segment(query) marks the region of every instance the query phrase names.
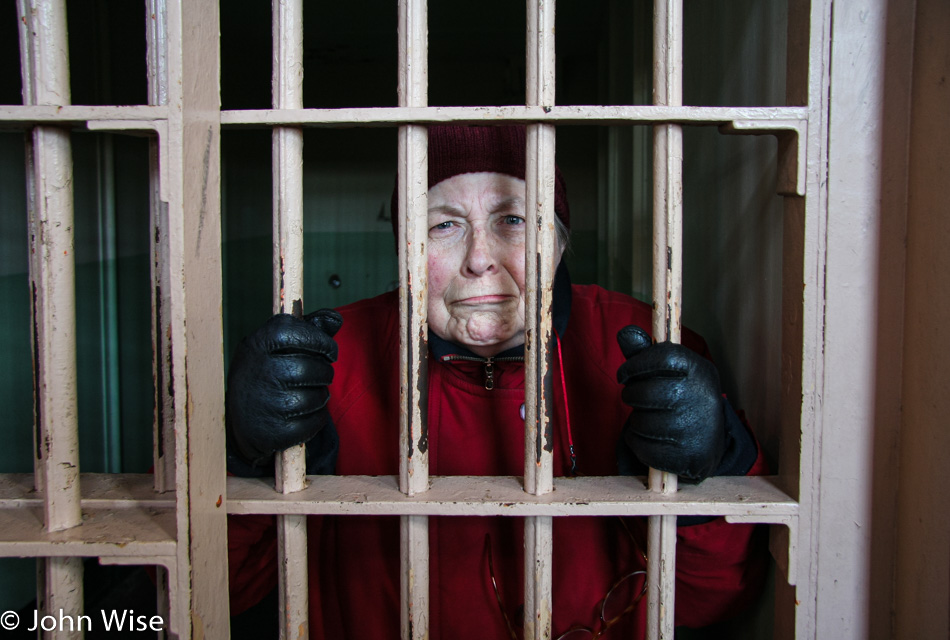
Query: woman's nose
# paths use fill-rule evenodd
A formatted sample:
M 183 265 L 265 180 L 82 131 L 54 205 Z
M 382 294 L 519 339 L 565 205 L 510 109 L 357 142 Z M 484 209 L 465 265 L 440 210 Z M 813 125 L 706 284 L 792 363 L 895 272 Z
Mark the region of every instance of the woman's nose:
M 466 258 L 463 267 L 466 275 L 477 277 L 490 272 L 496 268 L 496 259 L 494 255 L 494 246 L 489 233 L 479 228 L 474 228 L 471 233 L 468 244 Z

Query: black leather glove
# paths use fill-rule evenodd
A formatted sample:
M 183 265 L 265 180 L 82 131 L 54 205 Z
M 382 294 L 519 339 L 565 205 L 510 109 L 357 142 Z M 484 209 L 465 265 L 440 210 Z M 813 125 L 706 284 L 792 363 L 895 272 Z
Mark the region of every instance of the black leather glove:
M 332 363 L 336 361 L 338 352 L 334 336 L 342 324 L 342 317 L 332 309 L 322 309 L 301 318 L 285 314 L 275 315 L 256 331 L 242 341 L 236 350 L 229 369 L 226 399 L 226 417 L 229 471 L 238 475 L 267 475 L 274 453 L 307 442 L 307 473 L 332 473 L 338 447 L 338 438 L 326 405 L 329 399 L 328 387 L 334 378 Z
M 622 431 L 622 439 L 643 465 L 676 474 L 690 481 L 699 482 L 716 472 L 726 452 L 728 442 L 725 413 L 727 407 L 721 394 L 718 372 L 711 362 L 684 346 L 669 342 L 652 344 L 652 339 L 641 329 L 632 325 L 621 330 L 616 338 L 627 361 L 617 370 L 618 381 L 625 386 L 621 397 L 633 410 Z

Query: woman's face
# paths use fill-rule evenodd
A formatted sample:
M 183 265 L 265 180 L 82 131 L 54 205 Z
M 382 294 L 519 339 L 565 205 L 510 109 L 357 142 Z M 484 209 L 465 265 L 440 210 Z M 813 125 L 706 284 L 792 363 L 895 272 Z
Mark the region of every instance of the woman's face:
M 458 175 L 437 184 L 428 191 L 428 254 L 429 298 L 428 322 L 435 335 L 463 346 L 480 356 L 490 356 L 523 343 L 525 296 L 525 181 L 498 173 L 469 173 Z

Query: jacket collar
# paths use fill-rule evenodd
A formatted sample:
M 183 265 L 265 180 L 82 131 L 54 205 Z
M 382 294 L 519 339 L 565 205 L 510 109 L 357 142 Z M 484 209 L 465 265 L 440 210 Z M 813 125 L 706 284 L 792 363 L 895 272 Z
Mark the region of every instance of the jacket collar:
M 567 268 L 563 259 L 556 270 L 553 288 L 553 302 L 552 319 L 554 328 L 558 335 L 563 339 L 566 334 L 571 309 L 572 297 L 571 282 Z M 430 329 L 428 333 L 429 347 L 431 354 L 440 360 L 449 355 L 463 356 L 475 359 L 483 359 L 464 347 L 440 338 Z M 524 358 L 524 344 L 506 350 L 496 355 L 495 358 Z

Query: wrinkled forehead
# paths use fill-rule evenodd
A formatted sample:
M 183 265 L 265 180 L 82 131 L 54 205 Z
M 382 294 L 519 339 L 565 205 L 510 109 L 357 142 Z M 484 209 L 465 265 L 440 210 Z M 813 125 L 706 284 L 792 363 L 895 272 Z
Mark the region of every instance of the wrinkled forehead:
M 456 175 L 440 182 L 430 189 L 428 195 L 428 208 L 430 213 L 457 211 L 466 215 L 474 209 L 489 212 L 501 209 L 513 209 L 524 210 L 525 182 L 519 178 L 494 172 L 475 172 Z

